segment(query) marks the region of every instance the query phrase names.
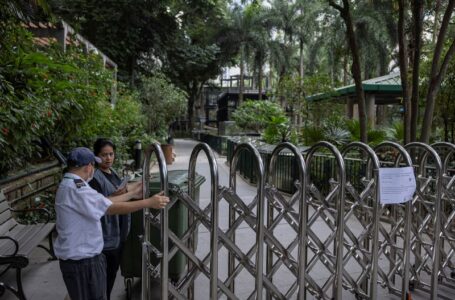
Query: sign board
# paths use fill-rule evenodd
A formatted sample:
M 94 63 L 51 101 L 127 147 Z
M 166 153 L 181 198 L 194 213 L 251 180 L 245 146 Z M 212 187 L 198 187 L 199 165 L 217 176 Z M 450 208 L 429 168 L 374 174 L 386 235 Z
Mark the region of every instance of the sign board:
M 403 167 L 401 168 L 379 168 L 379 196 L 381 204 L 397 204 L 406 202 L 412 200 L 414 194 L 416 190 L 416 182 L 413 167 Z

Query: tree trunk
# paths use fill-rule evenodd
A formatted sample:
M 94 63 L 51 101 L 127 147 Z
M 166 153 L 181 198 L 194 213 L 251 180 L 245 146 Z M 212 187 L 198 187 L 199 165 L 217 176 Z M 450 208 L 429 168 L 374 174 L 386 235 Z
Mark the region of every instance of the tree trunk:
M 452 120 L 451 129 L 451 143 L 454 143 L 455 135 L 455 130 L 453 121 Z
M 452 36 L 452 44 L 447 52 L 441 62 L 442 54 L 447 31 L 455 4 L 455 0 L 450 0 L 448 4 L 443 18 L 434 53 L 432 64 L 431 73 L 429 79 L 430 81 L 426 98 L 425 110 L 421 134 L 421 141 L 428 144 L 431 133 L 435 101 L 436 96 L 438 92 L 443 78 L 448 68 L 449 63 L 455 52 L 455 41 Z
M 344 56 L 343 61 L 343 86 L 346 86 L 348 83 L 348 74 L 347 70 L 348 60 L 346 56 Z M 332 84 L 334 83 L 333 81 Z
M 304 69 L 304 65 L 303 48 L 303 40 L 304 39 L 300 38 L 299 49 L 299 64 L 300 62 L 299 68 L 300 84 L 303 85 Z
M 188 89 L 188 105 L 187 109 L 188 121 L 188 129 L 191 133 L 194 127 L 194 105 L 198 97 L 199 89 L 197 83 L 193 82 L 189 88 Z
M 278 80 L 278 86 L 281 91 L 285 74 L 285 69 L 286 68 L 282 67 L 281 68 Z M 286 105 L 285 100 L 286 100 L 282 92 L 280 92 L 280 94 L 279 98 L 281 107 L 284 109 L 287 107 L 285 107 Z
M 136 86 L 136 59 L 133 57 L 132 56 L 129 60 L 129 67 L 130 83 L 130 87 L 134 89 Z
M 337 4 L 333 0 L 329 0 L 329 4 L 340 12 L 340 14 L 344 21 L 346 26 L 346 32 L 352 56 L 353 61 L 351 69 L 352 73 L 355 83 L 359 117 L 360 129 L 360 138 L 361 142 L 367 143 L 367 119 L 366 112 L 365 97 L 362 85 L 360 62 L 359 54 L 354 32 L 351 14 L 349 6 L 349 0 L 343 0 L 343 7 Z
M 244 83 L 244 47 L 245 46 L 241 45 L 240 50 L 240 71 L 239 86 L 239 90 L 237 107 L 241 105 L 243 101 Z
M 272 65 L 273 67 L 272 60 L 273 59 L 269 59 L 269 70 L 268 77 L 267 88 L 271 88 L 272 87 L 273 75 L 273 70 Z
M 263 79 L 263 74 L 262 59 L 261 62 L 258 67 L 258 98 L 260 102 L 262 99 L 262 93 L 263 87 L 262 83 Z
M 296 126 L 300 126 L 301 122 L 301 105 L 302 101 L 305 101 L 303 93 L 303 89 L 304 71 L 304 66 L 303 47 L 304 43 L 303 38 L 300 38 L 299 47 L 299 60 L 300 64 L 299 73 L 299 97 L 297 105 L 297 115 Z
M 417 139 L 417 128 L 418 118 L 419 110 L 418 112 L 419 96 L 419 76 L 420 60 L 422 41 L 421 36 L 422 32 L 423 18 L 423 0 L 416 0 L 412 2 L 413 22 L 413 43 L 414 47 L 413 52 L 412 84 L 411 107 L 411 142 L 416 141 Z
M 407 40 L 405 34 L 405 30 L 404 26 L 405 22 L 405 0 L 399 0 L 399 9 L 398 32 L 399 54 L 398 61 L 399 59 L 400 73 L 401 78 L 404 112 L 404 144 L 410 143 L 411 139 L 411 105 L 409 97 L 408 80 L 407 76 L 408 68 L 407 44 Z
M 193 109 L 195 101 L 195 95 L 191 94 L 189 94 L 188 101 L 188 110 L 187 108 L 188 114 L 188 131 L 189 129 L 190 133 L 194 126 L 193 117 Z
M 434 44 L 436 41 L 437 33 L 439 25 L 439 16 L 441 5 L 441 4 L 440 0 L 435 0 L 435 6 L 434 21 L 433 28 L 432 43 Z

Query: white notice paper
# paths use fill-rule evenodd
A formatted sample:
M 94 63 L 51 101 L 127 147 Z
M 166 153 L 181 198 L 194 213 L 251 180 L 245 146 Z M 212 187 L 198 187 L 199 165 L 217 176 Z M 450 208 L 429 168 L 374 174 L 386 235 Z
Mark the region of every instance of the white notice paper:
M 414 171 L 412 167 L 404 167 L 400 168 L 379 168 L 379 188 L 380 204 L 392 204 L 403 203 L 411 200 L 416 190 L 416 182 L 414 174 Z

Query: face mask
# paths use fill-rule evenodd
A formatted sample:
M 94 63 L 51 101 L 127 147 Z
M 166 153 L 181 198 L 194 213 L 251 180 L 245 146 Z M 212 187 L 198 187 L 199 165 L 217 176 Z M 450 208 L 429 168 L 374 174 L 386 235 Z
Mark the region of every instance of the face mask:
M 90 175 L 86 181 L 89 182 L 93 179 L 94 175 L 94 173 L 95 169 L 93 165 L 92 166 L 92 170 Z

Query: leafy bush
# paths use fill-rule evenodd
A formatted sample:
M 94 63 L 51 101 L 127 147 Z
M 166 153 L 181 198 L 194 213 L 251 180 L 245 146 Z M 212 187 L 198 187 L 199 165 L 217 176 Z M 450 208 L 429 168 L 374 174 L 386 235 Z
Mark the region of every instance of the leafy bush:
M 143 77 L 140 85 L 139 92 L 139 98 L 143 105 L 144 111 L 147 117 L 147 132 L 156 134 L 158 139 L 165 140 L 168 136 L 169 127 L 173 121 L 175 121 L 186 113 L 187 107 L 187 97 L 186 93 L 174 85 L 162 74 L 158 73 L 152 77 Z
M 310 146 L 320 141 L 326 140 L 325 139 L 325 135 L 323 130 L 321 127 L 311 126 L 307 126 L 302 129 L 302 133 L 301 133 L 304 145 Z
M 387 130 L 385 130 L 381 128 L 371 129 L 373 128 L 368 128 L 367 133 L 368 145 L 372 146 L 376 145 L 386 140 L 387 138 Z M 352 136 L 351 140 L 355 141 L 359 141 L 360 139 L 360 122 L 357 120 L 346 120 L 346 125 Z
M 232 116 L 232 118 L 236 123 L 238 127 L 246 131 L 253 131 L 256 133 L 262 133 L 275 117 L 275 120 L 279 119 L 283 120 L 286 116 L 283 110 L 279 105 L 274 102 L 270 101 L 261 101 L 247 100 L 240 105 L 235 111 Z
M 391 126 L 386 129 L 386 136 L 387 140 L 395 141 L 396 142 L 403 143 L 404 139 L 404 126 L 403 122 L 394 122 Z
M 40 139 L 46 137 L 56 147 L 65 152 L 76 146 L 85 146 L 90 147 L 95 139 L 100 136 L 110 137 L 118 142 L 118 150 L 126 152 L 135 139 L 150 140 L 151 136 L 145 135 L 143 110 L 136 94 L 123 87 L 120 88 L 117 104 L 114 109 L 110 102 L 113 75 L 111 71 L 104 68 L 100 57 L 94 54 L 87 54 L 78 47 L 70 47 L 64 54 L 58 45 L 38 49 L 33 43 L 31 35 L 23 28 L 11 20 L 2 22 L 0 45 L 0 125 L 0 175 L 5 176 L 8 170 L 20 168 L 27 162 L 49 154 L 39 146 Z
M 360 141 L 360 125 L 358 120 L 348 120 L 338 116 L 332 116 L 323 122 L 322 126 L 311 125 L 306 127 L 302 130 L 302 135 L 305 145 L 311 145 L 323 140 L 328 141 L 337 146 L 342 146 L 354 141 Z M 376 128 L 378 129 L 368 129 L 367 135 L 368 137 L 368 145 L 373 146 L 378 144 L 389 138 L 387 133 L 392 131 L 389 129 Z
M 265 142 L 269 144 L 273 144 L 283 142 L 288 140 L 290 135 L 290 126 L 288 118 L 284 116 L 276 116 L 272 117 L 265 130 L 263 134 L 263 138 Z

